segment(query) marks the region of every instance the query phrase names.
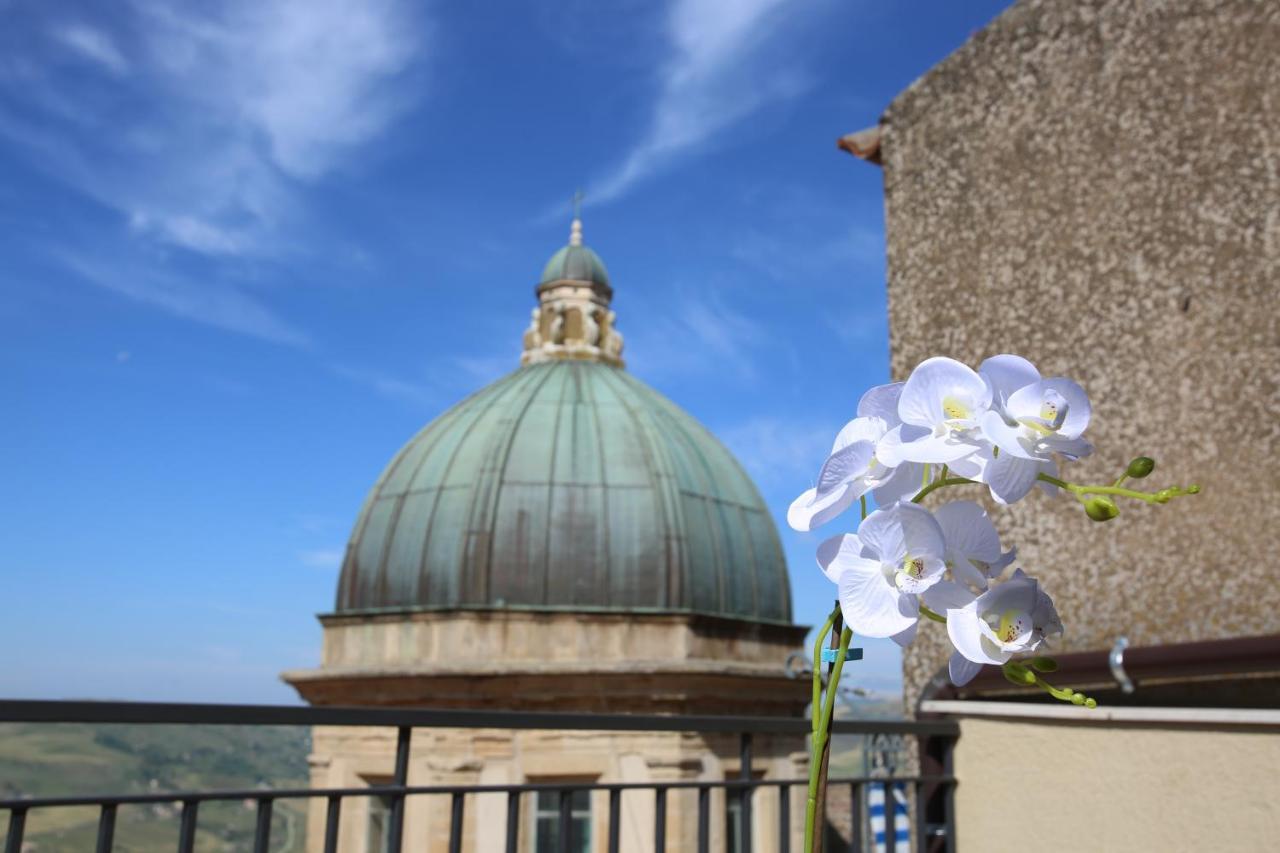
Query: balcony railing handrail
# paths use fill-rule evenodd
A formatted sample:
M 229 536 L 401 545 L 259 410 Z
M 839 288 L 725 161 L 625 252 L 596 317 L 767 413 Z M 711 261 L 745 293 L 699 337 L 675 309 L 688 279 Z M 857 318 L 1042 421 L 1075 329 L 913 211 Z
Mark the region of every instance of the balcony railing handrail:
M 678 790 L 688 790 L 720 788 L 729 790 L 801 786 L 807 785 L 807 778 L 765 779 L 754 778 L 680 781 L 602 782 L 507 783 L 503 784 L 404 786 L 384 785 L 338 788 L 258 788 L 234 790 L 177 791 L 111 795 L 88 795 L 0 799 L 0 810 L 117 805 L 167 804 L 188 801 L 235 801 L 378 796 L 399 796 L 500 793 L 498 794 L 574 791 Z M 951 776 L 887 775 L 883 776 L 842 776 L 829 778 L 828 785 L 955 783 Z
M 525 730 L 545 729 L 600 731 L 670 731 L 708 733 L 809 734 L 811 724 L 805 719 L 742 716 L 609 714 L 452 709 L 212 704 L 58 700 L 0 700 L 0 723 L 127 723 L 206 725 L 262 725 L 502 729 Z M 835 720 L 834 734 L 890 734 L 959 737 L 959 724 L 953 720 Z
M 521 798 L 533 791 L 554 792 L 558 800 L 558 848 L 567 853 L 573 816 L 571 793 L 582 789 L 608 793 L 608 851 L 619 852 L 623 792 L 652 791 L 654 814 L 654 850 L 666 851 L 667 793 L 682 790 L 697 791 L 697 850 L 710 851 L 710 791 L 720 789 L 738 805 L 734 824 L 743 853 L 753 851 L 752 798 L 763 788 L 777 789 L 777 849 L 786 853 L 791 849 L 791 794 L 808 783 L 805 779 L 765 779 L 752 772 L 754 734 L 808 735 L 811 721 L 803 719 L 738 716 L 605 714 L 451 709 L 289 706 L 81 701 L 0 700 L 0 723 L 381 727 L 395 729 L 396 743 L 392 783 L 353 788 L 256 788 L 240 790 L 159 791 L 131 794 L 0 798 L 0 812 L 9 814 L 3 853 L 21 853 L 28 813 L 43 808 L 97 806 L 99 813 L 96 851 L 112 853 L 118 809 L 122 806 L 168 803 L 181 804 L 177 843 L 178 853 L 193 853 L 201 803 L 240 800 L 256 803 L 254 853 L 266 853 L 270 849 L 273 803 L 289 799 L 326 800 L 323 842 L 325 853 L 337 853 L 343 799 L 380 796 L 388 800 L 386 850 L 403 850 L 406 798 L 420 794 L 449 797 L 449 851 L 461 853 L 467 798 L 479 794 L 506 795 L 506 852 L 519 851 Z M 736 735 L 739 741 L 739 777 L 735 779 L 650 780 L 633 782 L 572 782 L 410 786 L 408 781 L 413 732 L 420 728 L 658 732 Z M 836 734 L 917 736 L 921 745 L 922 774 L 845 777 L 829 780 L 832 786 L 848 785 L 854 825 L 861 834 L 864 795 L 869 786 L 900 784 L 915 787 L 915 840 L 918 849 L 955 849 L 951 751 L 960 729 L 954 720 L 837 720 L 833 727 Z

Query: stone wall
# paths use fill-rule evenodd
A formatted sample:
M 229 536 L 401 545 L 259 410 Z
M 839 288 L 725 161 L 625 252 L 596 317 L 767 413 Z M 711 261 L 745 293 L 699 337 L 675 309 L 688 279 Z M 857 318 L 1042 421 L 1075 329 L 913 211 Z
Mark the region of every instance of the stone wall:
M 1097 455 L 1070 468 L 1069 479 L 1094 482 L 1115 478 L 1132 455 L 1149 454 L 1159 463 L 1150 483 L 1201 483 L 1204 494 L 1155 508 L 1124 501 L 1121 517 L 1104 525 L 1089 522 L 1073 499 L 1034 496 L 997 516 L 1007 542 L 1018 544 L 1024 567 L 1043 578 L 1067 624 L 1067 649 L 1104 649 L 1121 633 L 1140 645 L 1269 633 L 1280 629 L 1280 585 L 1273 555 L 1280 549 L 1280 36 L 1280 3 L 1030 0 L 1019 2 L 894 100 L 883 119 L 882 150 L 886 194 L 892 370 L 897 379 L 926 356 L 943 353 L 973 364 L 1003 350 L 1028 356 L 1048 375 L 1071 374 L 1092 394 Z M 945 635 L 926 630 L 904 659 L 908 705 L 945 660 Z

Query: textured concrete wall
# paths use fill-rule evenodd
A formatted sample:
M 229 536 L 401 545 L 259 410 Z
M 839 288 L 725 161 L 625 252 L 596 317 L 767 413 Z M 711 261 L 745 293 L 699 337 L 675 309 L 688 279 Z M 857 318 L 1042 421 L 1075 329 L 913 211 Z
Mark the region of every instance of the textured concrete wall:
M 1121 632 L 1140 645 L 1267 633 L 1280 628 L 1280 399 L 1280 3 L 1032 0 L 1015 5 L 896 99 L 886 113 L 882 148 L 886 189 L 892 368 L 897 378 L 930 354 L 946 354 L 972 363 L 1003 350 L 1027 355 L 1047 374 L 1074 375 L 1092 394 L 1097 455 L 1070 468 L 1069 478 L 1090 483 L 1114 478 L 1133 454 L 1146 453 L 1159 461 L 1152 483 L 1202 483 L 1205 494 L 1158 507 L 1122 502 L 1123 516 L 1105 525 L 1090 523 L 1073 500 L 1035 496 L 998 515 L 1002 531 L 1058 601 L 1071 650 L 1105 648 Z M 908 703 L 945 659 L 945 636 L 924 630 L 905 662 Z
M 1280 740 L 1273 731 L 1227 731 L 1035 723 L 965 719 L 955 755 L 956 774 L 963 781 L 956 789 L 958 849 L 1015 849 L 1033 851 L 1147 851 L 1274 850 L 1280 831 L 1280 812 L 1274 805 L 1280 789 L 1274 770 L 1280 760 Z

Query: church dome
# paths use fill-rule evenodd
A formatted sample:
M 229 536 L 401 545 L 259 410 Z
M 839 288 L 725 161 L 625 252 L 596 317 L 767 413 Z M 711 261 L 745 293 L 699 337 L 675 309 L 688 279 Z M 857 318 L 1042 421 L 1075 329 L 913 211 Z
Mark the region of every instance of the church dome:
M 787 571 L 775 525 L 754 484 L 730 452 L 707 429 L 665 397 L 609 361 L 577 357 L 532 362 L 472 395 L 431 422 L 396 455 L 379 478 L 360 513 L 342 567 L 336 610 L 345 614 L 425 610 L 524 610 L 707 614 L 763 622 L 790 623 L 791 609 Z
M 609 279 L 603 262 L 595 252 L 583 244 L 582 225 L 581 221 L 576 215 L 571 226 L 569 243 L 554 254 L 544 267 L 538 288 L 539 292 L 562 281 L 588 282 L 601 287 L 609 293 Z
M 579 245 L 568 245 L 557 251 L 546 264 L 540 280 L 540 284 L 548 284 L 562 280 L 582 281 L 605 286 L 610 286 L 606 269 L 600 257 L 588 247 Z

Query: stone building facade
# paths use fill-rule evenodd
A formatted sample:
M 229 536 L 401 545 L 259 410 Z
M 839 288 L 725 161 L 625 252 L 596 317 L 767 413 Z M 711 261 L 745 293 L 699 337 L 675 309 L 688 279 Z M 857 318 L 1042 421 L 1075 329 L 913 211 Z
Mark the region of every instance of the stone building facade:
M 310 704 L 552 711 L 803 716 L 808 683 L 787 677 L 784 664 L 807 630 L 792 623 L 787 571 L 773 519 L 749 477 L 725 447 L 687 413 L 624 370 L 609 277 L 599 257 L 582 243 L 581 223 L 575 220 L 569 243 L 545 266 L 519 369 L 473 395 L 432 421 L 397 454 L 377 481 L 357 519 L 343 565 L 334 613 L 321 616 L 325 640 L 320 667 L 283 676 Z M 414 730 L 408 785 L 473 785 L 562 781 L 639 782 L 735 779 L 742 771 L 736 737 L 673 733 Z M 389 781 L 394 770 L 395 734 L 320 727 L 313 733 L 312 784 L 318 787 L 357 787 Z M 449 797 L 411 797 L 404 812 L 406 850 L 448 850 Z M 464 831 L 468 851 L 501 850 L 506 836 L 506 796 L 487 793 L 467 798 Z M 765 779 L 804 776 L 807 758 L 802 737 L 756 736 L 750 772 Z M 379 852 L 386 815 L 377 798 L 350 798 L 341 825 L 341 850 Z M 574 802 L 574 852 L 606 850 L 608 796 L 597 792 Z M 622 849 L 654 849 L 654 798 L 622 796 Z M 555 850 L 556 812 L 530 794 L 522 806 L 521 850 Z M 696 842 L 694 792 L 674 791 L 667 809 L 666 836 L 672 849 L 692 849 Z M 752 812 L 756 837 L 776 838 L 777 797 L 756 796 Z M 308 849 L 322 849 L 325 804 L 318 801 L 310 816 Z M 712 832 L 715 850 L 726 844 L 727 820 L 716 820 Z M 712 797 L 713 814 L 727 815 L 723 792 Z M 791 811 L 803 812 L 803 792 L 796 789 Z
M 1125 708 L 1131 722 L 1082 734 L 1083 713 L 1065 722 L 1008 722 L 1029 710 L 1007 703 L 995 712 L 1003 722 L 966 723 L 956 759 L 962 845 L 1009 836 L 1008 811 L 1049 810 L 1070 835 L 1032 828 L 1018 842 L 1033 849 L 1214 849 L 1230 838 L 1242 849 L 1264 849 L 1280 827 L 1275 779 L 1250 758 L 1235 775 L 1214 754 L 1280 759 L 1280 723 L 1265 714 L 1277 706 L 1280 655 L 1255 653 L 1280 633 L 1280 575 L 1269 556 L 1280 547 L 1280 34 L 1280 4 L 1243 0 L 1020 0 L 891 102 L 877 127 L 847 137 L 842 146 L 884 168 L 892 373 L 899 379 L 928 355 L 947 355 L 974 364 L 999 351 L 1026 355 L 1047 375 L 1071 375 L 1092 395 L 1094 456 L 1069 467 L 1071 480 L 1113 481 L 1131 457 L 1145 454 L 1158 460 L 1151 483 L 1200 483 L 1202 495 L 1160 507 L 1122 501 L 1118 520 L 1092 524 L 1073 500 L 1038 495 L 994 515 L 1003 536 L 1054 596 L 1068 630 L 1061 648 L 1102 663 L 1095 689 L 1111 689 L 1104 706 Z M 907 707 L 934 694 L 946 659 L 946 635 L 924 630 L 904 660 Z M 1116 691 L 1104 658 L 1120 635 L 1166 666 L 1130 695 Z M 1192 765 L 1145 755 L 1155 742 L 1174 750 L 1199 725 L 1202 740 L 1185 754 Z M 972 779 L 1003 780 L 1004 811 L 986 806 Z M 1259 660 L 1236 681 L 1219 679 L 1246 645 Z M 1156 704 L 1206 712 L 1152 724 Z M 1205 658 L 1195 678 L 1171 675 L 1185 658 Z M 969 699 L 1011 699 L 991 680 Z M 1145 791 L 1135 784 L 1144 772 L 1175 774 Z M 1211 666 L 1203 649 L 1222 648 Z

